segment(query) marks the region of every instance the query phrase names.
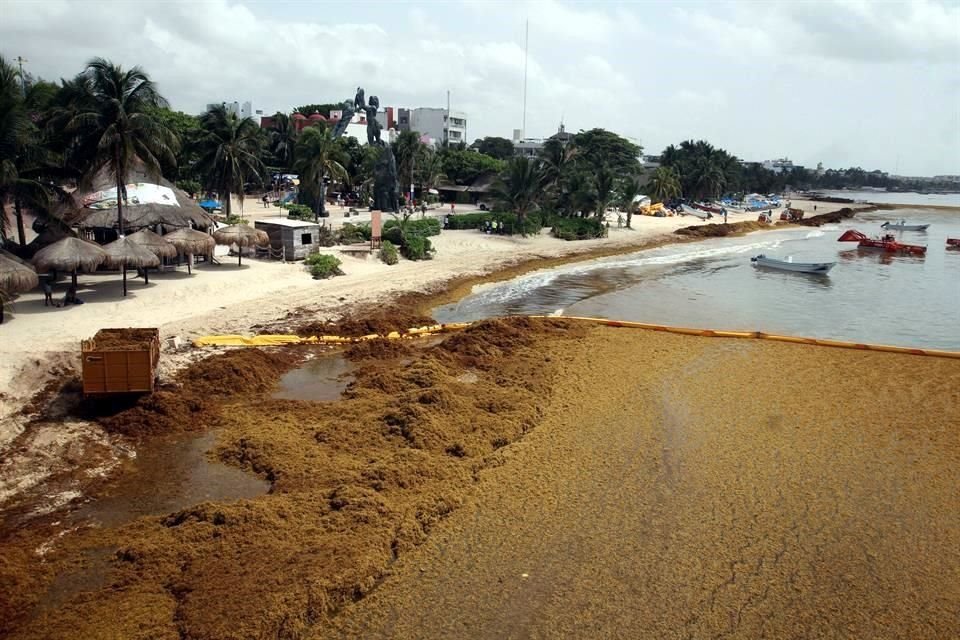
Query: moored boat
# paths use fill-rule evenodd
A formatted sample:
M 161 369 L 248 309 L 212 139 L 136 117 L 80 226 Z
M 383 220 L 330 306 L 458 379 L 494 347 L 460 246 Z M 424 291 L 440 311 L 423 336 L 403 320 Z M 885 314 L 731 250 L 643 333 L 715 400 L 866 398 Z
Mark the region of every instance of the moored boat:
M 887 234 L 880 238 L 871 238 L 860 232 L 852 229 L 847 231 L 837 239 L 841 242 L 858 242 L 858 247 L 868 249 L 876 249 L 891 253 L 895 253 L 911 255 L 925 255 L 927 246 L 906 244 L 897 241 L 892 234 Z
M 794 262 L 790 259 L 784 260 L 769 258 L 762 254 L 751 258 L 755 266 L 794 272 L 825 275 L 836 265 L 836 262 L 809 263 L 801 262 Z
M 682 210 L 684 214 L 692 215 L 705 220 L 711 218 L 713 215 L 706 211 L 699 210 L 685 204 L 682 205 Z
M 960 249 L 960 238 L 947 238 L 946 243 L 948 249 Z
M 888 230 L 911 231 L 924 231 L 931 225 L 927 224 L 919 224 L 915 225 L 907 224 L 906 221 L 901 220 L 900 222 L 885 222 L 880 226 Z

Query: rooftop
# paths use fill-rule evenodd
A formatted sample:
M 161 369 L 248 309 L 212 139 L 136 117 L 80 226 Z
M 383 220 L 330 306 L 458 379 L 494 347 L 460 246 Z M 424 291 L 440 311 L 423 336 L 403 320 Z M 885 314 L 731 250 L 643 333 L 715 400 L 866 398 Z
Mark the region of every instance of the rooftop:
M 264 218 L 255 220 L 255 226 L 261 224 L 266 224 L 296 228 L 312 227 L 317 226 L 319 223 L 294 219 L 283 217 L 273 217 L 269 218 Z

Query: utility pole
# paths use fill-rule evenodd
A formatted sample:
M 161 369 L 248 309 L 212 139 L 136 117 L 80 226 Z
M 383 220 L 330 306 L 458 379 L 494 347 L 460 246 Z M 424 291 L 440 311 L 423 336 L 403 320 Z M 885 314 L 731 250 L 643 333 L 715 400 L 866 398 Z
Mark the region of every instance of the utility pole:
M 444 135 L 445 141 L 449 146 L 450 134 L 449 136 L 450 118 L 450 92 L 451 91 L 447 90 L 447 102 L 445 124 Z
M 525 129 L 526 125 L 527 95 L 527 81 L 528 59 L 529 33 L 529 19 L 527 19 L 525 27 L 524 68 L 523 97 L 523 107 L 521 135 L 522 140 L 526 138 L 526 133 Z
M 30 62 L 21 56 L 18 56 L 16 60 L 19 65 L 19 71 L 21 82 L 21 88 L 22 96 L 25 100 L 26 96 L 25 81 L 25 77 L 23 71 L 23 62 Z

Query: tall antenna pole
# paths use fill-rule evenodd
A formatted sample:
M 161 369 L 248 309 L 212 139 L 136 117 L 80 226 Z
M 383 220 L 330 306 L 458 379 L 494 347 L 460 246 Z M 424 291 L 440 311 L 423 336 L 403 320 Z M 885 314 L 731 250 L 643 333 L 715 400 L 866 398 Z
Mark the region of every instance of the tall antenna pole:
M 19 72 L 21 80 L 21 88 L 22 96 L 25 100 L 26 97 L 25 82 L 25 77 L 23 73 L 23 63 L 29 61 L 21 56 L 18 56 L 16 59 L 19 65 Z
M 526 134 L 525 130 L 526 126 L 527 93 L 528 52 L 529 38 L 529 19 L 527 19 L 525 25 L 525 38 L 524 61 L 524 72 L 523 95 L 523 106 L 521 138 L 526 139 Z
M 449 144 L 450 135 L 449 137 L 450 117 L 450 92 L 451 91 L 447 90 L 447 105 L 446 114 L 445 131 L 444 129 L 445 137 L 445 141 Z

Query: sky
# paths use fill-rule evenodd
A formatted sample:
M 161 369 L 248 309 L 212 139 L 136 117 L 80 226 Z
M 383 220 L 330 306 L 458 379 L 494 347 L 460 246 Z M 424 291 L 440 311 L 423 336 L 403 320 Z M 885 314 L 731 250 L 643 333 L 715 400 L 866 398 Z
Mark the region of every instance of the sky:
M 3 0 L 0 53 L 8 59 L 26 57 L 25 70 L 46 80 L 74 76 L 92 56 L 102 56 L 125 66 L 143 66 L 175 109 L 199 114 L 209 102 L 249 100 L 266 114 L 308 103 L 337 102 L 353 97 L 357 85 L 389 107 L 444 107 L 449 90 L 451 108 L 468 113 L 467 140 L 490 135 L 508 137 L 522 127 L 525 26 L 528 22 L 526 137 L 546 137 L 556 132 L 561 120 L 569 132 L 601 126 L 634 140 L 650 155 L 685 139 L 705 139 L 751 162 L 789 156 L 796 164 L 834 168 L 856 166 L 904 175 L 960 174 L 960 0 L 918 0 L 906 3 L 872 1 L 584 2 L 553 0 L 394 2 L 255 2 L 244 0 L 147 0 L 116 2 L 81 0 Z

